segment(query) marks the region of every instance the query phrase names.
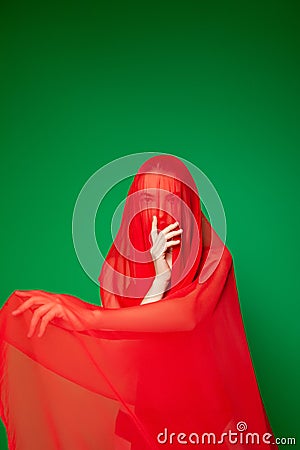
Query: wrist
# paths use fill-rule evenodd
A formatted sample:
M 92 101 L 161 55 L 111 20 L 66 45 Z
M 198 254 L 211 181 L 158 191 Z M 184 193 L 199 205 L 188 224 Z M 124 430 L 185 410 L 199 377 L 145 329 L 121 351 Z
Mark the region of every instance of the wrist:
M 101 321 L 102 315 L 102 311 L 99 309 L 93 309 L 95 310 L 90 310 L 89 321 L 89 329 L 93 330 L 97 330 L 101 329 L 102 319 Z
M 162 275 L 171 277 L 171 272 L 170 268 L 167 263 L 165 259 L 166 258 L 160 258 L 154 261 L 154 265 L 156 276 Z

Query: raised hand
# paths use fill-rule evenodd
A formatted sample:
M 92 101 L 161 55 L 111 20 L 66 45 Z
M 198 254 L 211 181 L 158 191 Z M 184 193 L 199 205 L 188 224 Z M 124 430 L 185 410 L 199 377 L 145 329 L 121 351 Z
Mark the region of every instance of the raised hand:
M 154 263 L 156 274 L 155 278 L 149 290 L 141 303 L 142 304 L 155 302 L 161 300 L 165 291 L 167 290 L 171 278 L 172 262 L 172 254 L 171 252 L 174 245 L 178 245 L 180 243 L 180 239 L 172 239 L 175 237 L 181 235 L 183 229 L 175 230 L 179 225 L 178 221 L 166 227 L 158 233 L 157 226 L 157 217 L 153 215 L 151 234 L 152 245 L 150 252 Z
M 157 226 L 157 217 L 153 215 L 151 234 L 152 246 L 150 250 L 151 255 L 156 269 L 156 274 L 160 274 L 164 272 L 168 272 L 171 274 L 170 260 L 172 247 L 180 243 L 180 239 L 172 239 L 177 236 L 180 236 L 183 230 L 181 229 L 175 229 L 179 226 L 178 221 L 166 227 L 158 233 Z

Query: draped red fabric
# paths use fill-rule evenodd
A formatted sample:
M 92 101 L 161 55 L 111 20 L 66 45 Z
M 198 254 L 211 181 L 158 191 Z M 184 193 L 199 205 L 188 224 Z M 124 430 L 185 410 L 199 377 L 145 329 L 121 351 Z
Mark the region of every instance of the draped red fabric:
M 16 318 L 10 314 L 25 300 L 14 291 L 0 309 L 0 346 L 1 354 L 0 377 L 0 413 L 7 432 L 9 449 L 36 450 L 145 450 L 193 448 L 256 449 L 277 449 L 260 393 L 246 338 L 239 302 L 232 256 L 202 212 L 198 191 L 190 173 L 181 160 L 170 155 L 160 155 L 146 161 L 135 176 L 127 196 L 119 231 L 108 253 L 99 277 L 102 306 L 96 306 L 71 295 L 60 294 L 65 304 L 81 318 L 87 310 L 102 311 L 100 324 L 79 332 L 65 328 L 57 317 L 50 322 L 43 337 L 26 337 L 33 312 L 32 307 Z M 172 281 L 160 301 L 141 305 L 155 277 L 154 267 L 149 250 L 151 223 L 154 213 L 158 218 L 159 230 L 177 219 L 183 231 L 181 243 L 172 249 Z

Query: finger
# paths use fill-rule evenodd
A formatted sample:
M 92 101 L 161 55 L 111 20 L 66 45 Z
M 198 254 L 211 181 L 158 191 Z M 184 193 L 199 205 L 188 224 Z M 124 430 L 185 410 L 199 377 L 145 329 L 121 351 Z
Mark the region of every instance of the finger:
M 152 221 L 152 230 L 150 231 L 157 231 L 157 218 L 154 214 Z
M 179 226 L 179 223 L 177 222 L 174 223 L 169 225 L 162 230 L 163 231 L 161 232 L 165 234 L 174 229 L 178 226 Z
M 36 297 L 31 297 L 31 298 L 27 300 L 20 306 L 17 309 L 12 312 L 13 315 L 17 315 L 23 312 L 34 304 L 35 302 Z
M 25 290 L 27 291 L 21 290 L 16 290 L 15 293 L 20 297 L 29 297 L 38 296 L 46 298 L 50 297 L 52 294 L 42 290 Z
M 15 292 L 17 295 L 22 297 L 27 296 L 31 296 L 32 292 L 33 291 L 24 291 L 16 290 Z
M 42 318 L 40 327 L 39 332 L 37 336 L 40 337 L 43 335 L 49 322 L 56 316 L 56 312 L 55 309 L 53 309 L 50 311 Z
M 15 294 L 16 293 L 21 296 L 26 296 L 32 294 L 46 294 L 46 292 L 42 290 L 34 289 L 36 290 L 15 290 Z
M 45 297 L 37 296 L 33 296 L 27 300 L 23 302 L 24 303 L 17 308 L 17 309 L 12 312 L 13 315 L 17 315 L 23 312 L 28 309 L 34 305 L 39 305 L 45 304 Z
M 176 240 L 172 241 L 168 241 L 166 245 L 167 245 L 167 249 L 168 248 L 171 246 L 178 245 L 180 242 L 180 240 Z
M 168 233 L 164 235 L 166 236 L 165 237 L 167 240 L 175 236 L 176 236 L 180 235 L 183 231 L 182 229 L 178 229 L 180 230 L 176 230 Z
M 152 223 L 151 233 L 150 231 L 151 240 L 152 244 L 153 244 L 158 234 L 157 227 L 157 217 L 155 216 L 153 216 Z
M 42 316 L 52 308 L 52 304 L 48 304 L 40 307 L 33 313 L 33 317 L 32 317 L 27 337 L 31 337 L 34 333 L 37 325 Z

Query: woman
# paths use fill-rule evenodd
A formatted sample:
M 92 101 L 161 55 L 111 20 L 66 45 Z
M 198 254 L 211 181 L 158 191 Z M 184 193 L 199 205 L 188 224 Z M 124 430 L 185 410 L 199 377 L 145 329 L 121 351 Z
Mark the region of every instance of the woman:
M 221 241 L 202 212 L 197 188 L 189 171 L 179 159 L 170 155 L 160 155 L 147 160 L 136 174 L 127 196 L 120 228 L 103 265 L 99 278 L 102 307 L 93 305 L 68 294 L 54 294 L 41 291 L 14 291 L 0 311 L 1 339 L 1 417 L 6 427 L 10 449 L 152 450 L 161 448 L 180 449 L 183 445 L 194 448 L 196 443 L 207 449 L 217 445 L 225 449 L 276 449 L 257 383 L 245 334 L 238 298 L 232 258 L 228 249 Z

